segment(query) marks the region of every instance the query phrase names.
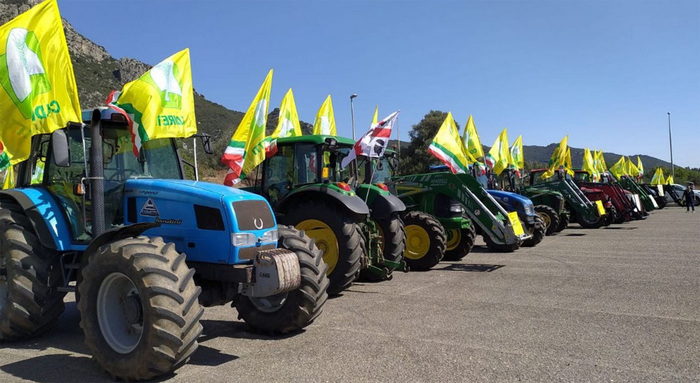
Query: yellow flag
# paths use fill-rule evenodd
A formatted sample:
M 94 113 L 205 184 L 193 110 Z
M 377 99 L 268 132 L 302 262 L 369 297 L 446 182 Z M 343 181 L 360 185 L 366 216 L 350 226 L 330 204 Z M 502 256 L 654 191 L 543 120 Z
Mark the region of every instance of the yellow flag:
M 331 97 L 329 94 L 328 96 L 320 108 L 316 116 L 313 128 L 313 135 L 331 135 L 336 136 L 337 134 L 336 126 Z
M 132 138 L 134 155 L 137 155 L 143 143 L 149 140 L 160 138 L 187 137 L 197 133 L 197 124 L 195 115 L 193 90 L 190 61 L 189 48 L 178 52 L 156 65 L 136 80 L 124 85 L 121 92 L 112 92 L 107 101 L 109 107 L 118 110 L 128 117 Z
M 623 156 L 608 170 L 618 179 L 628 174 L 628 170 L 626 158 L 627 157 Z
M 375 105 L 375 109 L 373 117 L 371 126 L 373 126 L 377 124 L 378 122 L 378 104 L 376 107 Z
M 271 134 L 270 138 L 278 138 L 298 136 L 302 135 L 296 107 L 291 87 L 283 98 L 280 109 L 278 124 L 274 132 Z
M 665 184 L 665 180 L 663 174 L 663 172 L 661 168 L 657 168 L 654 175 L 651 180 L 650 184 L 653 185 L 661 185 Z
M 569 175 L 573 176 L 574 174 L 572 163 L 570 148 L 570 147 L 567 146 L 566 154 L 565 157 L 564 168 Z
M 555 171 L 561 166 L 565 166 L 565 162 L 566 154 L 568 146 L 568 135 L 566 135 L 560 142 L 558 146 L 554 150 L 550 158 L 548 165 L 548 170 L 542 174 L 542 178 L 545 179 L 550 177 L 554 175 Z
M 666 179 L 666 185 L 671 185 L 675 183 L 674 180 L 673 176 L 671 175 L 669 175 Z
M 510 150 L 511 161 L 510 165 L 514 167 L 515 170 L 520 170 L 524 168 L 524 160 L 522 140 L 522 135 L 519 135 Z
M 492 170 L 495 175 L 499 175 L 503 170 L 507 168 L 510 161 L 511 163 L 509 145 L 507 135 L 507 130 L 505 127 L 495 141 L 489 152 L 484 158 L 486 163 Z
M 27 159 L 30 153 L 31 137 L 37 134 L 48 133 L 66 126 L 68 122 L 82 122 L 77 89 L 61 20 L 56 0 L 48 0 L 34 7 L 0 27 L 0 83 L 3 87 L 0 91 L 0 140 L 1 144 L 0 164 L 3 168 Z
M 602 150 L 596 152 L 596 156 L 597 160 L 596 164 L 599 172 L 602 173 L 606 172 L 608 169 L 604 158 L 604 154 Z
M 592 155 L 590 150 L 584 147 L 583 161 L 582 170 L 586 171 L 590 176 L 593 181 L 596 182 L 599 180 L 599 173 L 595 165 L 595 162 Z
M 450 168 L 453 173 L 467 173 L 469 162 L 476 162 L 467 152 L 465 147 L 460 139 L 458 129 L 450 111 L 427 150 L 439 159 Z
M 479 137 L 474 124 L 472 115 L 470 114 L 466 125 L 463 133 L 462 140 L 468 152 L 473 158 L 478 159 L 484 156 L 483 148 Z
M 639 156 L 637 156 L 637 164 L 638 174 L 638 178 L 641 178 L 644 174 L 644 168 L 641 160 Z
M 258 165 L 265 159 L 265 146 L 264 141 L 273 72 L 271 69 L 232 137 L 222 157 L 222 162 L 231 168 L 223 181 L 228 186 L 238 183 Z

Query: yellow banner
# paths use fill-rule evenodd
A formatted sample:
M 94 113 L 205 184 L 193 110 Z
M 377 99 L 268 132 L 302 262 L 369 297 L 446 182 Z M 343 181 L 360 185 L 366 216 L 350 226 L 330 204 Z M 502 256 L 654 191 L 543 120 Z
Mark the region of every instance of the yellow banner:
M 512 146 L 510 150 L 511 163 L 509 164 L 517 170 L 524 169 L 524 160 L 522 140 L 522 136 L 520 134 Z
M 507 130 L 505 127 L 495 141 L 485 158 L 485 160 L 495 175 L 500 175 L 503 170 L 507 168 L 509 163 L 511 163 L 509 145 L 507 135 Z
M 292 89 L 290 88 L 284 97 L 282 101 L 279 114 L 278 125 L 269 138 L 281 138 L 286 137 L 301 136 L 302 134 L 296 106 L 293 95 Z
M 474 159 L 478 159 L 484 156 L 483 148 L 479 137 L 474 124 L 472 115 L 470 114 L 462 137 L 462 141 L 467 149 L 467 151 Z
M 316 116 L 313 128 L 313 135 L 330 135 L 337 136 L 337 132 L 331 96 L 329 94 L 328 96 L 320 108 Z
M 508 215 L 510 221 L 514 230 L 514 235 L 519 236 L 524 235 L 524 230 L 522 226 L 521 222 L 518 216 L 517 212 L 509 212 Z
M 37 134 L 48 133 L 66 126 L 68 122 L 82 122 L 77 89 L 61 20 L 56 0 L 48 0 L 36 6 L 0 27 L 0 83 L 3 87 L 0 91 L 0 140 L 2 144 L 4 161 L 0 160 L 3 166 L 20 162 L 28 158 L 30 151 L 31 137 Z

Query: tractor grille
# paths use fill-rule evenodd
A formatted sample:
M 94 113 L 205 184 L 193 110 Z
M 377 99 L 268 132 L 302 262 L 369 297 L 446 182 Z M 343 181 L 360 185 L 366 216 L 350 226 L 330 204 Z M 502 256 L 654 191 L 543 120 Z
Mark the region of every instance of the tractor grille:
M 275 227 L 275 222 L 270 208 L 266 201 L 255 200 L 253 201 L 244 201 L 234 202 L 233 205 L 239 229 L 242 230 L 257 230 Z
M 275 249 L 276 246 L 271 244 L 272 245 L 254 246 L 245 248 L 241 248 L 239 251 L 238 258 L 242 260 L 245 259 L 253 259 L 255 256 L 259 251 Z

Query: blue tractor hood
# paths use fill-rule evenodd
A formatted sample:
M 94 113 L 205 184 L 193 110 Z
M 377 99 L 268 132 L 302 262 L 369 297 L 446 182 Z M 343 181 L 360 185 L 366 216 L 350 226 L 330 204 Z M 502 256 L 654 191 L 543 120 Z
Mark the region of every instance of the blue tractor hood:
M 490 195 L 500 203 L 509 211 L 517 211 L 522 220 L 526 222 L 534 221 L 535 211 L 533 202 L 528 197 L 515 193 L 497 190 L 487 190 Z

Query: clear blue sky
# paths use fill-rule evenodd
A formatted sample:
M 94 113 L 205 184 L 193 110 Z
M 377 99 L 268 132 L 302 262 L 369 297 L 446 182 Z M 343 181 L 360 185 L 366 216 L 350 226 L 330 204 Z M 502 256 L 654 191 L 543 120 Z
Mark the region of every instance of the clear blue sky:
M 670 161 L 667 112 L 671 113 L 675 165 L 700 167 L 700 1 L 645 1 L 623 0 L 601 1 L 432 1 L 263 1 L 103 1 L 58 0 L 61 14 L 82 34 L 106 48 L 115 57 L 132 57 L 153 65 L 186 46 L 191 50 L 194 88 L 210 100 L 239 111 L 245 111 L 270 68 L 275 68 L 271 107 L 278 107 L 286 90 L 293 88 L 300 118 L 310 123 L 327 94 L 332 94 L 339 135 L 351 136 L 350 94 L 354 93 L 357 136 L 367 130 L 375 105 L 379 105 L 380 117 L 400 108 L 400 138 L 407 141 L 410 128 L 432 109 L 452 112 L 461 127 L 472 113 L 483 144 L 491 145 L 503 127 L 507 127 L 511 143 L 522 133 L 524 145 L 548 145 L 568 134 L 570 146 L 596 148 L 625 155 L 646 154 Z

